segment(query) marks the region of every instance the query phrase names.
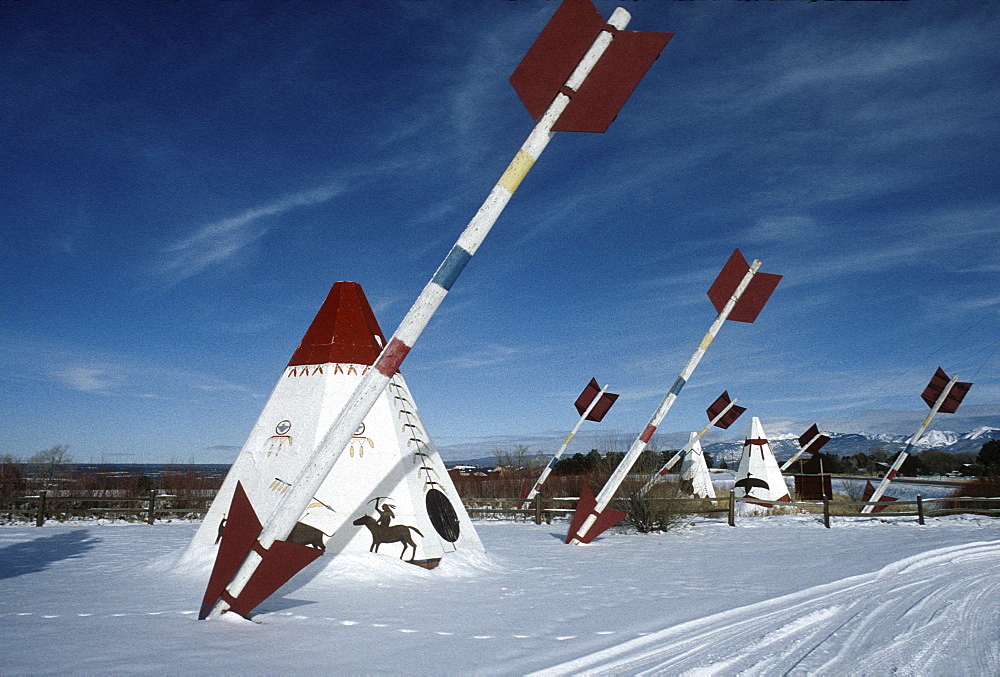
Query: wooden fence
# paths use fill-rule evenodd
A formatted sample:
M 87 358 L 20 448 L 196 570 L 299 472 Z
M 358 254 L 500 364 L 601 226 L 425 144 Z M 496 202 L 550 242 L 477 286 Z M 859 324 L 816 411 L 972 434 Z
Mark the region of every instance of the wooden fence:
M 73 519 L 96 518 L 130 521 L 144 521 L 152 525 L 157 519 L 186 518 L 199 518 L 204 516 L 214 497 L 210 495 L 198 496 L 181 496 L 157 493 L 153 491 L 141 496 L 80 496 L 51 494 L 43 489 L 38 495 L 12 498 L 8 497 L 0 498 L 0 521 L 34 521 L 37 526 L 42 526 L 46 520 L 64 521 Z
M 190 519 L 203 517 L 213 500 L 212 496 L 156 494 L 154 490 L 143 496 L 63 496 L 42 491 L 36 496 L 0 498 L 0 522 L 33 522 L 40 527 L 48 520 L 62 521 L 85 518 L 98 518 L 153 523 L 158 519 Z M 1000 516 L 1000 498 L 958 497 L 923 499 L 918 495 L 915 501 L 897 501 L 890 503 L 875 503 L 879 507 L 889 507 L 888 513 L 860 514 L 860 509 L 868 503 L 861 501 L 815 501 L 773 502 L 756 499 L 737 499 L 731 491 L 728 496 L 712 499 L 678 498 L 644 498 L 648 502 L 669 504 L 678 513 L 697 515 L 726 515 L 729 524 L 735 527 L 737 516 L 736 506 L 740 503 L 797 509 L 822 515 L 824 525 L 829 529 L 831 516 L 844 518 L 881 516 L 916 517 L 921 525 L 927 517 L 963 513 Z M 566 519 L 574 513 L 578 497 L 537 497 L 525 508 L 523 499 L 505 498 L 464 498 L 463 503 L 471 517 L 493 517 L 549 523 L 554 519 Z M 611 506 L 627 512 L 627 499 L 616 499 Z

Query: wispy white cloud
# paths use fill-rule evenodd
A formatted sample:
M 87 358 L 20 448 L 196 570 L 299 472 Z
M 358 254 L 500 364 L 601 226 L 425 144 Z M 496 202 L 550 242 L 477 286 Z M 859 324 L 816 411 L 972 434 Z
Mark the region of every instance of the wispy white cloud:
M 101 394 L 108 394 L 116 382 L 107 369 L 103 368 L 87 366 L 72 366 L 53 371 L 53 377 L 60 383 L 70 389 L 88 393 Z
M 890 40 L 876 44 L 869 43 L 834 55 L 827 55 L 819 64 L 812 60 L 797 60 L 802 66 L 786 70 L 782 64 L 783 73 L 766 92 L 766 96 L 776 98 L 798 90 L 834 85 L 843 86 L 860 81 L 878 81 L 898 77 L 899 73 L 911 71 L 924 65 L 953 58 L 954 52 L 942 41 L 930 42 L 924 34 Z M 787 45 L 781 53 L 779 63 L 784 64 L 789 52 L 807 53 L 815 47 L 807 42 Z
M 202 393 L 229 393 L 256 399 L 261 395 L 245 385 L 201 372 L 154 363 L 137 356 L 82 349 L 78 346 L 55 340 L 30 339 L 13 336 L 0 336 L 0 372 L 17 372 L 19 378 L 37 382 L 53 384 L 57 387 L 86 393 L 127 398 L 158 399 L 175 399 L 190 398 Z M 24 364 L 49 364 L 55 366 L 27 377 L 20 374 L 19 366 Z
M 978 320 L 972 325 L 962 325 L 971 327 L 986 323 L 981 329 L 992 333 L 1000 322 L 1000 294 L 987 292 L 982 294 L 970 294 L 959 289 L 951 293 L 937 293 L 924 300 L 924 317 L 931 320 L 966 321 L 972 317 L 980 316 Z
M 887 222 L 867 224 L 864 230 L 847 238 L 841 232 L 817 230 L 812 240 L 817 251 L 822 252 L 820 259 L 812 259 L 786 270 L 785 286 L 811 283 L 826 279 L 851 275 L 875 275 L 891 270 L 931 264 L 941 275 L 953 272 L 983 272 L 981 267 L 971 269 L 966 267 L 970 252 L 977 252 L 978 257 L 991 258 L 1000 248 L 1000 205 L 984 206 L 938 210 L 907 222 Z M 836 249 L 830 249 L 831 243 L 836 243 Z
M 504 363 L 522 356 L 527 352 L 523 349 L 495 344 L 491 344 L 463 355 L 458 355 L 441 361 L 438 366 L 465 369 L 474 369 Z
M 764 242 L 777 241 L 782 242 L 801 241 L 816 237 L 820 234 L 817 222 L 814 218 L 804 215 L 787 215 L 783 216 L 773 216 L 761 218 L 748 234 L 749 238 Z
M 203 226 L 190 236 L 168 246 L 164 251 L 166 259 L 161 268 L 163 272 L 171 276 L 173 282 L 179 282 L 194 276 L 211 266 L 228 260 L 241 253 L 251 244 L 267 233 L 268 228 L 260 222 L 268 217 L 277 216 L 300 207 L 323 203 L 342 193 L 344 189 L 339 181 L 318 188 L 289 195 L 267 205 L 246 210 L 238 215 L 221 219 Z

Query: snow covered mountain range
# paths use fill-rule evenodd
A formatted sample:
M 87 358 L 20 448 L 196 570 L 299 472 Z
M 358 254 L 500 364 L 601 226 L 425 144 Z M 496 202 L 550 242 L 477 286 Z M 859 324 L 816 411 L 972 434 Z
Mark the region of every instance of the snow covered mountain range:
M 889 456 L 901 450 L 927 413 L 926 409 L 898 410 L 858 410 L 845 417 L 812 418 L 761 416 L 761 422 L 779 460 L 787 459 L 798 450 L 797 438 L 815 423 L 831 440 L 823 449 L 824 453 L 842 456 L 871 452 L 873 447 L 881 447 Z M 967 404 L 957 413 L 939 416 L 917 446 L 917 451 L 934 448 L 953 453 L 977 453 L 985 442 L 1000 438 L 1000 403 L 994 404 Z M 443 459 L 450 464 L 461 463 L 469 459 L 495 459 L 497 454 L 508 454 L 517 449 L 526 449 L 530 456 L 541 455 L 550 456 L 558 450 L 574 420 L 567 416 L 567 428 L 529 433 L 491 435 L 451 442 L 434 438 Z M 566 454 L 587 453 L 592 449 L 625 453 L 640 431 L 620 429 L 612 424 L 597 425 L 587 424 L 573 439 Z M 737 458 L 754 413 L 749 412 L 727 430 L 713 428 L 701 442 L 713 459 Z M 653 449 L 678 449 L 686 443 L 689 432 L 673 428 L 668 421 L 650 442 Z
M 891 456 L 903 448 L 911 437 L 906 435 L 879 433 L 843 433 L 824 431 L 831 439 L 822 449 L 823 453 L 842 457 L 862 453 L 870 454 L 873 449 L 880 448 Z M 932 430 L 919 440 L 914 449 L 914 453 L 928 449 L 935 449 L 952 453 L 977 453 L 984 443 L 1000 438 L 1000 429 L 982 426 L 964 433 Z M 797 436 L 792 434 L 768 436 L 772 450 L 779 461 L 789 458 L 799 450 Z M 704 449 L 715 458 L 738 459 L 743 447 L 741 442 L 731 441 L 704 445 Z
M 823 453 L 842 457 L 862 453 L 869 454 L 876 448 L 880 448 L 891 456 L 905 447 L 910 435 L 885 433 L 844 433 L 831 431 L 820 426 L 820 430 L 832 439 L 822 449 Z M 1000 439 L 1000 427 L 979 426 L 966 432 L 932 430 L 919 440 L 914 453 L 930 448 L 952 453 L 977 453 L 985 442 Z M 439 447 L 445 454 L 449 465 L 460 463 L 475 465 L 489 465 L 496 457 L 489 455 L 492 449 L 506 451 L 515 446 L 497 438 L 494 447 L 480 446 L 471 453 L 465 446 Z M 634 437 L 615 433 L 593 434 L 580 434 L 567 452 L 570 457 L 575 453 L 586 453 L 594 448 L 604 451 L 611 450 L 624 452 L 628 445 L 622 443 L 626 439 L 629 444 Z M 703 443 L 703 448 L 715 460 L 737 461 L 742 451 L 743 439 L 732 436 L 729 440 Z M 786 460 L 799 450 L 798 433 L 770 433 L 764 425 L 771 448 L 779 462 Z M 524 437 L 517 443 L 527 446 L 529 457 L 539 453 L 550 457 L 558 447 L 561 439 L 544 436 Z M 675 433 L 654 439 L 653 448 L 677 449 L 687 441 L 687 434 Z

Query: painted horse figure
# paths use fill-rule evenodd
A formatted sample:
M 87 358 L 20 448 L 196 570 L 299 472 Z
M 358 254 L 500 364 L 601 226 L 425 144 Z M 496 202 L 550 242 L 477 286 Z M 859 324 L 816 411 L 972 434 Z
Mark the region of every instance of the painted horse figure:
M 370 530 L 373 541 L 370 552 L 378 552 L 378 547 L 383 543 L 400 542 L 404 545 L 399 559 L 403 559 L 408 545 L 412 550 L 410 562 L 414 560 L 416 552 L 416 546 L 410 533 L 411 529 L 423 538 L 422 533 L 415 527 L 404 525 L 395 525 L 389 526 L 379 524 L 371 515 L 365 515 L 353 521 L 354 526 L 365 526 Z

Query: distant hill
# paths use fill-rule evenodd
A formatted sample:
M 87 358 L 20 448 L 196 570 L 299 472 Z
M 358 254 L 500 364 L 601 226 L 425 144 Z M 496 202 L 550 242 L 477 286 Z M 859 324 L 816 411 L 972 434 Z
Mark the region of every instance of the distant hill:
M 909 439 L 909 435 L 854 433 L 841 433 L 822 430 L 832 438 L 822 449 L 823 453 L 842 457 L 862 453 L 868 454 L 875 448 L 880 448 L 890 456 L 903 449 Z M 1000 428 L 982 426 L 963 433 L 934 430 L 921 439 L 916 446 L 915 453 L 927 449 L 935 449 L 951 453 L 977 453 L 985 442 L 1000 439 Z M 737 462 L 742 452 L 743 441 L 705 443 L 703 447 L 716 463 L 724 459 L 730 466 Z M 787 434 L 769 435 L 768 437 L 772 450 L 779 462 L 785 461 L 799 450 L 797 435 Z M 493 467 L 497 462 L 496 455 L 463 460 L 447 461 L 447 466 L 466 465 Z M 671 436 L 666 445 L 671 448 L 679 448 L 680 436 Z M 587 452 L 592 446 L 583 444 L 576 448 L 571 448 L 568 454 Z M 551 453 L 543 452 L 544 456 L 551 457 Z M 540 443 L 535 449 L 544 448 Z
M 848 433 L 822 431 L 832 439 L 821 449 L 823 453 L 842 457 L 862 453 L 868 454 L 875 448 L 880 448 L 890 456 L 904 448 L 909 439 L 907 435 Z M 933 431 L 919 440 L 915 447 L 915 453 L 927 449 L 935 449 L 951 453 L 977 453 L 984 443 L 991 440 L 1000 439 L 1000 429 L 985 427 L 981 427 L 963 434 L 951 431 Z M 731 463 L 733 459 L 738 459 L 742 451 L 742 442 L 720 442 L 706 445 L 704 449 L 716 460 L 725 459 Z M 788 459 L 799 450 L 797 437 L 787 436 L 769 438 L 771 448 L 779 462 Z

